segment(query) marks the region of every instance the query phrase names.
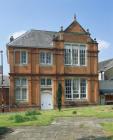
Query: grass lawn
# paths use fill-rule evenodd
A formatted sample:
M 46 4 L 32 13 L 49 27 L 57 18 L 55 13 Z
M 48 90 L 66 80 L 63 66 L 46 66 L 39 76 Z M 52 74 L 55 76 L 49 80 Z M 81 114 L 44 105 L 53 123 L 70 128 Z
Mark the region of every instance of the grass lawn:
M 26 116 L 25 114 L 26 112 L 9 113 L 0 114 L 0 126 L 2 127 L 19 126 L 24 126 L 33 125 L 31 126 L 36 125 L 34 126 L 39 125 L 37 126 L 43 125 L 47 125 L 51 123 L 56 117 L 72 117 L 70 116 L 79 117 L 77 116 L 84 117 L 89 117 L 106 118 L 112 118 L 113 116 L 113 106 L 91 106 L 93 107 L 89 106 L 91 107 L 80 107 L 74 108 L 62 109 L 60 113 L 58 110 L 42 111 L 40 111 L 41 114 L 35 115 L 35 117 L 36 119 L 31 120 L 31 119 L 27 121 L 23 122 L 18 122 L 18 123 L 13 120 L 15 119 L 13 119 L 15 115 L 20 115 L 24 117 Z M 105 124 L 103 125 L 104 129 L 106 125 L 107 128 L 107 125 L 110 126 Z M 40 112 L 38 110 L 36 111 Z M 112 125 L 113 127 L 113 124 Z
M 107 122 L 103 123 L 101 123 L 101 125 L 105 131 L 106 131 L 110 134 L 113 134 L 113 122 L 111 123 L 110 121 L 109 123 Z

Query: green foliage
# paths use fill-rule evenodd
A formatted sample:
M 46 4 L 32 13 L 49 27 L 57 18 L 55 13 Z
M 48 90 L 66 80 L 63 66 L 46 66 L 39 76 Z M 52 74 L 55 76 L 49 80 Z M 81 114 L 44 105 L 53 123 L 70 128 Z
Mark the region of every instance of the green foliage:
M 59 111 L 61 111 L 62 105 L 62 86 L 60 82 L 58 85 L 57 98 L 57 103 Z
M 38 111 L 34 110 L 29 110 L 24 114 L 27 116 L 37 115 L 41 115 L 42 114 Z
M 38 119 L 37 118 L 36 116 L 31 116 L 30 119 L 30 121 L 34 121 Z
M 33 115 L 27 116 L 16 114 L 13 118 L 15 123 L 20 123 L 24 122 L 37 120 L 37 116 Z
M 29 117 L 23 116 L 18 114 L 14 116 L 14 121 L 17 123 L 26 122 L 24 121 L 29 121 Z

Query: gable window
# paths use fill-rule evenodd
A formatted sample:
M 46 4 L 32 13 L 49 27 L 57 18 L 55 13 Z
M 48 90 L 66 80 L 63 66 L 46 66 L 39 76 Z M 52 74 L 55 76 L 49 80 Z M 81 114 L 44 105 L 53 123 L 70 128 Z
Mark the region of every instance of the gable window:
M 14 58 L 15 64 L 17 64 L 24 65 L 28 63 L 28 52 L 24 50 L 15 50 L 14 53 Z
M 49 65 L 53 64 L 52 63 L 52 53 L 50 52 L 40 52 L 40 64 Z
M 65 65 L 81 66 L 86 66 L 87 61 L 86 52 L 86 45 L 84 44 L 74 44 L 68 43 L 70 44 L 65 44 L 64 57 Z
M 27 101 L 28 99 L 28 82 L 27 78 L 23 77 L 18 77 L 20 78 L 16 78 L 15 81 L 15 97 L 16 101 Z
M 65 79 L 65 98 L 68 99 L 86 99 L 86 95 L 87 93 L 86 90 L 87 92 L 86 87 L 87 89 L 86 84 L 86 79 L 80 78 L 68 78 L 70 79 Z

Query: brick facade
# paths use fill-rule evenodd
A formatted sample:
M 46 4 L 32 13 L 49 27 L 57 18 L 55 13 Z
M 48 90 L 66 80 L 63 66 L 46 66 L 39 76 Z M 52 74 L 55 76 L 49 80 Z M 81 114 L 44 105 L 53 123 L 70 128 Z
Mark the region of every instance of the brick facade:
M 41 106 L 41 97 L 40 78 L 43 77 L 51 77 L 51 78 L 53 82 L 52 87 L 53 102 L 54 108 L 57 104 L 56 99 L 57 97 L 58 81 L 60 81 L 62 85 L 62 102 L 63 106 L 85 104 L 98 104 L 98 96 L 99 98 L 98 91 L 98 45 L 96 41 L 91 39 L 90 34 L 83 29 L 77 21 L 74 21 L 66 30 L 58 32 L 58 36 L 54 38 L 53 39 L 53 47 L 49 48 L 35 48 L 24 46 L 14 46 L 8 45 L 7 49 L 8 51 L 8 60 L 10 67 L 10 101 L 11 105 L 14 105 L 16 101 L 15 100 L 15 85 L 14 83 L 15 77 L 20 77 L 24 76 L 27 77 L 28 81 L 28 102 L 24 103 L 19 103 L 20 106 L 27 107 L 36 107 L 40 108 Z M 64 63 L 64 44 L 65 42 L 82 43 L 87 44 L 87 65 L 85 66 L 73 66 L 65 66 Z M 66 100 L 65 95 L 65 91 L 64 82 L 66 77 L 85 77 L 87 80 L 87 99 L 83 99 L 83 100 L 79 99 L 71 100 Z M 23 66 L 17 65 L 15 64 L 14 59 L 14 53 L 15 49 L 23 50 L 27 50 L 28 54 L 28 64 Z M 53 56 L 53 64 L 49 66 L 41 66 L 39 56 L 41 51 L 50 52 L 52 52 Z M 15 58 L 17 62 L 18 60 L 18 54 L 16 54 Z

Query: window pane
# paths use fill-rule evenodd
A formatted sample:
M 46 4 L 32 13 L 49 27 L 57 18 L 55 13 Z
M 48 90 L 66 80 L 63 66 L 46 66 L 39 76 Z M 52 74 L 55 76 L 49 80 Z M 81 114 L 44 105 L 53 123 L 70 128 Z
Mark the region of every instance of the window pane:
M 64 54 L 64 58 L 65 64 L 71 64 L 71 49 L 65 49 Z
M 20 79 L 15 79 L 15 84 L 16 86 L 20 86 Z
M 76 65 L 78 64 L 78 49 L 73 49 L 72 52 L 72 56 L 73 64 Z
M 79 98 L 79 94 L 73 94 L 73 98 Z
M 41 79 L 41 85 L 45 85 L 46 83 L 45 79 Z
M 85 79 L 81 79 L 80 82 L 81 95 L 81 98 L 85 98 L 86 96 L 86 80 Z
M 45 56 L 45 52 L 41 52 L 40 55 L 40 62 L 41 64 L 45 64 L 46 63 L 45 60 L 46 59 Z
M 26 51 L 21 51 L 21 64 L 27 64 L 27 55 Z
M 46 64 L 51 64 L 51 53 L 49 52 L 47 53 L 46 54 Z
M 26 100 L 27 98 L 27 89 L 26 88 L 22 88 L 22 100 Z
M 47 79 L 47 85 L 52 85 L 51 79 Z
M 85 65 L 85 63 L 86 59 L 85 61 L 86 57 L 85 58 L 86 54 L 85 55 L 86 51 L 84 50 L 80 50 L 80 65 Z
M 22 78 L 21 80 L 21 84 L 22 86 L 26 86 L 27 84 L 27 79 L 26 78 Z
M 15 96 L 16 100 L 20 100 L 21 98 L 21 92 L 20 88 L 16 88 L 15 91 Z
M 79 93 L 79 79 L 74 79 L 73 82 L 73 93 Z
M 71 79 L 67 79 L 66 81 L 65 79 L 65 95 L 67 99 L 71 99 L 72 98 L 72 94 L 70 93 L 72 93 L 71 88 Z

